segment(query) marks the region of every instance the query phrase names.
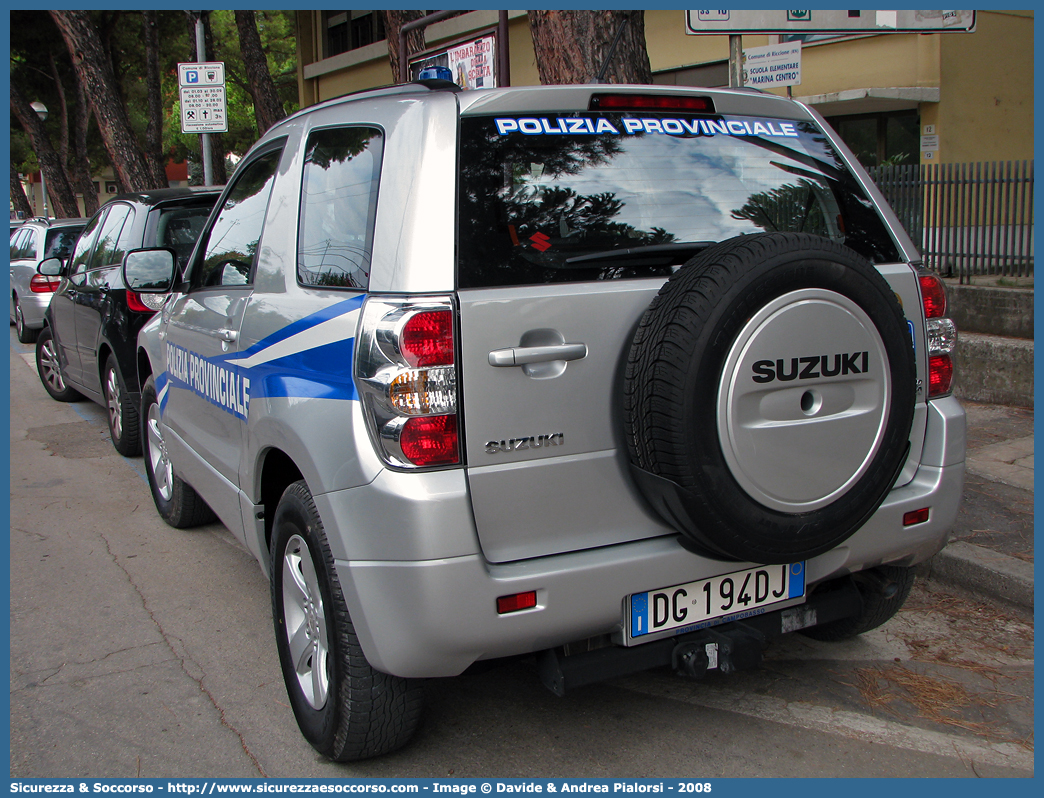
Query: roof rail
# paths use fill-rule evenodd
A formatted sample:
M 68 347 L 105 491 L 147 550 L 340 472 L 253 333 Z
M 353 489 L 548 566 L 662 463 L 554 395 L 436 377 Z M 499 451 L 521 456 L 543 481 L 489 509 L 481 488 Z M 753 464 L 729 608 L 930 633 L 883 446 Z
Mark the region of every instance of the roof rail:
M 350 99 L 359 99 L 365 97 L 379 97 L 415 93 L 423 90 L 432 91 L 450 91 L 455 93 L 463 91 L 462 87 L 451 81 L 436 79 L 427 79 L 403 83 L 386 85 L 358 90 L 334 97 L 316 104 L 303 108 L 280 122 L 280 124 L 312 111 L 319 107 L 344 101 Z

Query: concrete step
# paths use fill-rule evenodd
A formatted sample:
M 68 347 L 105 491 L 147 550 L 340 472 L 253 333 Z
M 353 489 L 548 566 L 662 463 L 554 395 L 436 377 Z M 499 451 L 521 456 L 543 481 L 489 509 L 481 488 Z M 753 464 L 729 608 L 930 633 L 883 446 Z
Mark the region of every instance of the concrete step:
M 1034 339 L 1034 292 L 1032 288 L 1008 287 L 997 285 L 959 285 L 956 280 L 948 279 L 946 283 L 948 299 L 948 316 L 954 320 L 960 333 L 976 333 L 1017 338 Z
M 966 332 L 958 326 L 959 339 L 955 357 L 956 372 L 954 393 L 960 398 L 971 401 L 1020 407 L 1034 407 L 1034 341 L 1026 339 Z

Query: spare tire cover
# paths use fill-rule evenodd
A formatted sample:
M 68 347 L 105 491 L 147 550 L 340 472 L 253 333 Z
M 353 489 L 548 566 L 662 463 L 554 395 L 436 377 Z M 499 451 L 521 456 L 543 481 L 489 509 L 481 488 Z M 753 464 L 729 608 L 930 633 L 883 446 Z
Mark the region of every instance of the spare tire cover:
M 915 403 L 915 358 L 907 322 L 896 295 L 870 262 L 840 244 L 810 234 L 766 233 L 731 239 L 704 250 L 668 280 L 643 316 L 629 351 L 623 399 L 626 437 L 632 470 L 640 489 L 660 515 L 680 532 L 688 547 L 706 555 L 769 564 L 792 562 L 821 554 L 846 540 L 877 510 L 894 483 L 906 459 Z

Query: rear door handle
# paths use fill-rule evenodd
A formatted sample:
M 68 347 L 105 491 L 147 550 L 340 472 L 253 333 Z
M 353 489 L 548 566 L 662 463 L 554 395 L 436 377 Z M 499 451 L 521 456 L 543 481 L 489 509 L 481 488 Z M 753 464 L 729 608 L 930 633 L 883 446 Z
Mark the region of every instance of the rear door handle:
M 589 353 L 586 344 L 580 343 L 573 343 L 543 346 L 506 348 L 492 351 L 488 354 L 488 362 L 495 367 L 510 367 L 557 361 L 570 361 L 584 358 Z
M 212 335 L 226 342 L 235 342 L 237 338 L 237 331 L 230 329 L 218 329 L 213 332 Z

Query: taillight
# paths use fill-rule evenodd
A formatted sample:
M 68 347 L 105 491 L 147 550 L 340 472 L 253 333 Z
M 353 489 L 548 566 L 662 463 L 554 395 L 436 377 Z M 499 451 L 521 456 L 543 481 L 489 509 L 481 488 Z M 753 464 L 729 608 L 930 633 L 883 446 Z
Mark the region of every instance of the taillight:
M 929 362 L 929 389 L 928 394 L 930 398 L 944 395 L 951 392 L 954 367 L 950 354 L 930 355 Z
M 957 331 L 954 322 L 945 316 L 947 309 L 945 287 L 940 278 L 932 273 L 923 270 L 918 276 L 926 321 L 925 325 L 929 358 L 928 397 L 933 398 L 949 394 L 952 390 L 954 370 L 952 355 L 957 343 Z
M 930 273 L 920 273 L 919 279 L 926 319 L 945 317 L 947 304 L 944 284 L 939 277 Z
M 127 290 L 126 297 L 128 308 L 132 311 L 146 313 L 153 313 L 162 306 L 162 301 L 164 297 L 160 296 L 159 307 L 152 307 L 143 300 L 148 300 L 151 304 L 155 304 L 157 295 L 151 294 L 141 295 L 133 291 Z
M 56 291 L 60 284 L 60 278 L 56 276 L 52 276 L 39 274 L 34 274 L 30 280 L 30 290 L 34 293 L 52 293 Z
M 355 375 L 369 431 L 379 453 L 388 464 L 405 469 L 455 465 L 460 463 L 460 447 L 457 418 L 457 369 L 455 361 L 454 326 L 455 314 L 451 297 L 413 299 L 373 296 L 364 305 L 356 345 Z
M 403 454 L 413 463 L 418 466 L 454 465 L 459 461 L 456 414 L 439 416 L 417 417 L 408 419 L 402 429 L 399 441 Z
M 449 365 L 453 364 L 453 319 L 451 311 L 446 310 L 415 313 L 409 317 L 400 334 L 400 347 L 403 355 L 409 364 L 414 366 Z

